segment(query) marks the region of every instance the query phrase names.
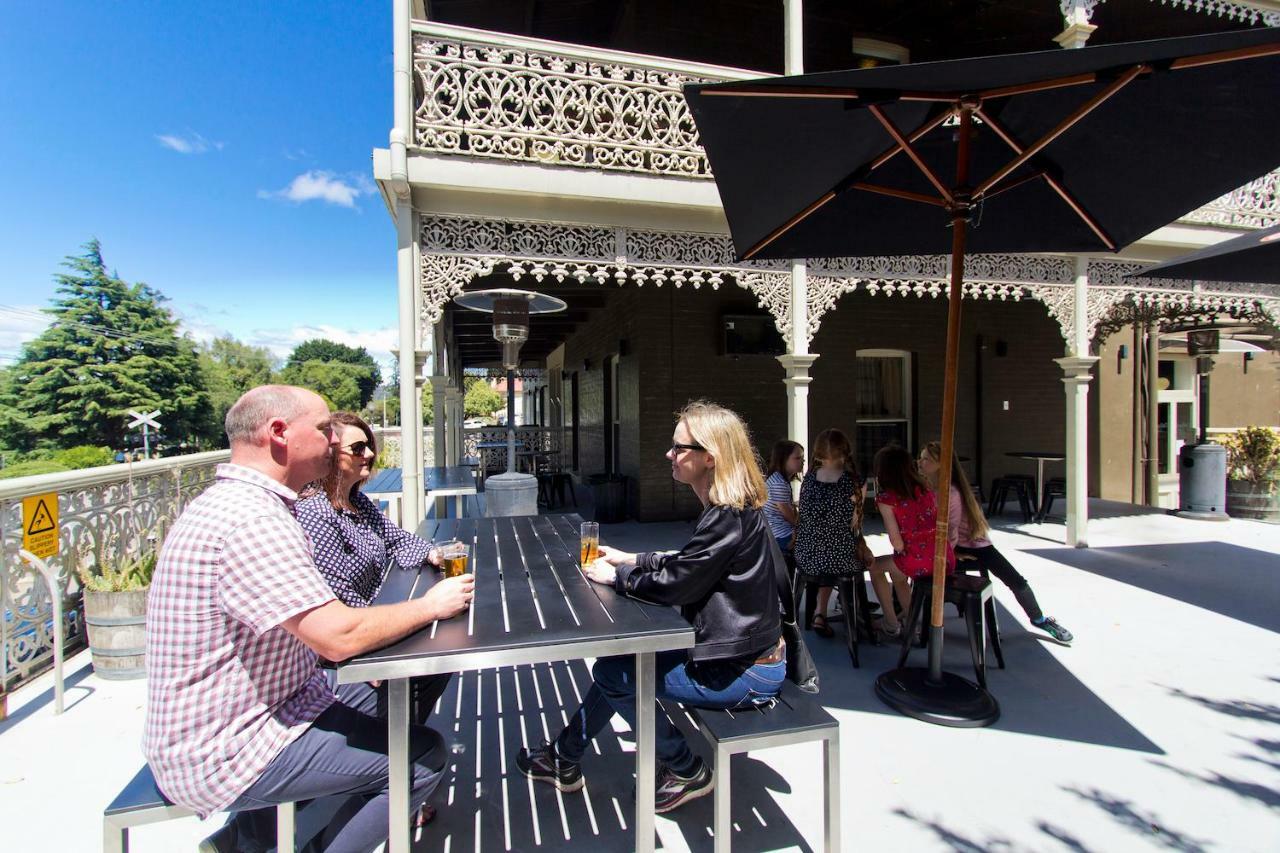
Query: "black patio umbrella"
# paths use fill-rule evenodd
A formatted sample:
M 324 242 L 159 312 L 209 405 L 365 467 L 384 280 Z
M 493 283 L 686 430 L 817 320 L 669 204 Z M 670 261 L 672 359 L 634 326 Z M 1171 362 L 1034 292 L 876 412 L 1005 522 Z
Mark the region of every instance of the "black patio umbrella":
M 1126 277 L 1185 279 L 1221 282 L 1280 283 L 1280 225 L 1241 236 L 1132 274 Z
M 1267 28 L 1204 36 L 685 87 L 686 94 L 718 186 L 736 250 L 743 260 L 946 253 L 952 256 L 941 443 L 944 460 L 952 454 L 964 252 L 1115 251 L 1205 203 L 1269 171 L 1280 162 L 1280 28 Z M 939 502 L 929 667 L 897 669 L 880 677 L 876 691 L 889 705 L 919 718 L 951 725 L 987 725 L 999 714 L 994 698 L 969 681 L 941 670 L 944 547 L 948 501 Z M 950 465 L 940 469 L 939 494 L 949 493 Z

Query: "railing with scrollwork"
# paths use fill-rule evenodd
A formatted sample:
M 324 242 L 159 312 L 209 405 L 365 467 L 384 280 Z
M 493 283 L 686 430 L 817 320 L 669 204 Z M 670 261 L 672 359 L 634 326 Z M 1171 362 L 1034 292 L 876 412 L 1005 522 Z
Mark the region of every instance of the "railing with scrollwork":
M 60 533 L 59 554 L 45 561 L 59 574 L 59 590 L 63 596 L 67 645 L 76 648 L 85 642 L 80 614 L 81 587 L 76 569 L 122 553 L 136 554 L 150 540 L 158 542 L 189 501 L 212 482 L 215 464 L 228 460 L 230 451 L 214 451 L 133 464 L 117 465 L 0 481 L 0 624 L 0 692 L 13 689 L 43 669 L 52 659 L 52 608 L 45 588 L 17 553 L 23 546 L 23 498 L 54 492 L 57 496 Z
M 763 73 L 621 52 L 427 22 L 413 22 L 414 115 L 412 144 L 420 150 L 550 164 L 697 178 L 712 177 L 681 87 L 686 83 L 760 77 Z M 1279 170 L 1258 179 L 1181 218 L 1183 222 L 1258 229 L 1280 222 Z
M 413 39 L 414 105 L 413 143 L 417 148 L 446 153 L 709 179 L 708 163 L 681 88 L 686 83 L 758 77 L 759 73 L 438 24 L 415 22 Z
M 463 429 L 462 444 L 463 456 L 482 461 L 487 469 L 505 467 L 507 431 L 503 426 Z M 516 428 L 516 453 L 559 453 L 562 445 L 562 430 L 554 427 L 522 426 Z M 481 443 L 492 445 L 488 447 L 480 447 Z

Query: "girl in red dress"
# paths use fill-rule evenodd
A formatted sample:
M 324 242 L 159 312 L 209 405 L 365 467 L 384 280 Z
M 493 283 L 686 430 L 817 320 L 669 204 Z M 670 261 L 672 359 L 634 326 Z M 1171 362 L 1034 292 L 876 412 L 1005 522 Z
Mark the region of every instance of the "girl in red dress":
M 895 614 L 892 597 L 894 593 L 903 612 L 909 608 L 911 589 L 909 581 L 932 575 L 937 514 L 936 495 L 917 470 L 913 456 L 904 448 L 895 445 L 883 448 L 875 455 L 873 466 L 878 485 L 877 505 L 894 551 L 892 555 L 878 557 L 871 575 L 873 586 L 881 603 L 883 614 L 881 630 L 889 639 L 901 635 L 901 625 Z M 949 542 L 946 548 L 946 569 L 948 574 L 955 572 L 955 555 Z

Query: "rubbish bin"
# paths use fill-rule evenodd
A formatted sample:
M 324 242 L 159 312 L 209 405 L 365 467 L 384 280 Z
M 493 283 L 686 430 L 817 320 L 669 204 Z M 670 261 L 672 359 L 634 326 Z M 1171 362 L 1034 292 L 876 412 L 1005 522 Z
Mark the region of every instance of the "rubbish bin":
M 1226 479 L 1227 455 L 1225 447 L 1212 443 L 1192 445 L 1188 444 L 1181 448 L 1179 456 L 1179 473 L 1180 505 L 1178 514 L 1185 517 L 1207 520 L 1227 520 L 1226 507 Z
M 618 474 L 595 474 L 588 477 L 588 483 L 592 489 L 595 509 L 594 520 L 600 523 L 618 523 L 626 520 L 627 476 Z

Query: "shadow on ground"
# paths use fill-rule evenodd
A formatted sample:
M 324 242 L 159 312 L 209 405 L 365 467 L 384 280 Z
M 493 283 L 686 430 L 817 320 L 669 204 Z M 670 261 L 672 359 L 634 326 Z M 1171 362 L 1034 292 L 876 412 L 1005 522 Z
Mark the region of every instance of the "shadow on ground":
M 515 767 L 515 755 L 522 745 L 535 745 L 558 734 L 591 684 L 590 669 L 582 661 L 469 672 L 456 677 L 442 700 L 435 727 L 444 734 L 453 756 L 448 778 L 432 799 L 438 815 L 413 844 L 416 851 L 492 849 L 553 851 L 590 849 L 592 853 L 634 850 L 634 743 L 629 732 L 603 731 L 583 761 L 586 786 L 581 792 L 561 794 L 549 786 L 532 784 Z M 775 801 L 770 791 L 790 791 L 789 783 L 767 765 L 744 755 L 734 758 L 732 815 L 736 849 L 811 849 Z M 709 853 L 714 845 L 712 797 L 704 797 L 670 814 L 689 848 L 696 853 Z M 704 742 L 682 714 L 675 720 L 696 752 L 708 757 Z
M 1280 572 L 1276 572 L 1277 554 L 1220 542 L 1201 542 L 1111 547 L 1034 549 L 1023 552 L 1162 595 L 1275 632 L 1280 632 Z

